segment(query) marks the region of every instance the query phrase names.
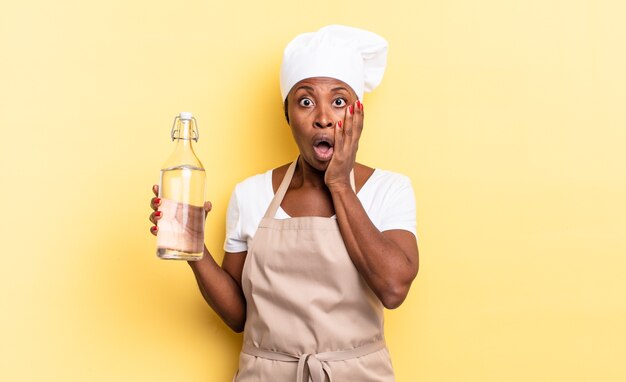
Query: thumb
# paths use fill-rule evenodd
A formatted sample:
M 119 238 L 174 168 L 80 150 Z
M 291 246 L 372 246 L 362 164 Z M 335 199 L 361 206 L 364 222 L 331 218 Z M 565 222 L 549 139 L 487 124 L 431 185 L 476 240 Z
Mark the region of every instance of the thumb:
M 212 203 L 210 201 L 206 201 L 204 204 L 205 218 L 205 220 L 208 214 L 212 209 Z

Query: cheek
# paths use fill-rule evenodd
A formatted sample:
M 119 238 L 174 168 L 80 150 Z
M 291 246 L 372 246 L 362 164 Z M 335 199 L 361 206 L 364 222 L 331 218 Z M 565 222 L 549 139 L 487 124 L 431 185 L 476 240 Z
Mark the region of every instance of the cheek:
M 296 142 L 297 143 L 301 142 L 305 137 L 304 129 L 303 128 L 301 122 L 296 118 L 292 119 L 290 119 L 290 124 L 289 124 L 292 134 L 293 137 Z
M 344 120 L 346 116 L 347 106 L 343 107 L 338 107 L 333 109 L 333 113 L 335 120 L 336 121 L 340 120 Z
M 297 109 L 293 107 L 290 105 L 288 109 L 288 113 L 290 124 L 291 125 L 301 125 L 306 117 L 306 113 L 304 113 L 301 109 Z
M 299 109 L 289 109 L 289 124 L 294 134 L 294 136 L 300 132 L 304 131 L 310 124 L 311 113 L 307 110 Z

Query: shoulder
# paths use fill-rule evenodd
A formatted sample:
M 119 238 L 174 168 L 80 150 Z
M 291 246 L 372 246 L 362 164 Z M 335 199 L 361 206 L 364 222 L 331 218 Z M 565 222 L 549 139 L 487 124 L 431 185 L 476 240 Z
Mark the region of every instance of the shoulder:
M 251 176 L 238 183 L 235 187 L 235 193 L 243 195 L 253 193 L 262 193 L 264 194 L 269 191 L 272 195 L 279 185 L 285 175 L 288 168 L 291 162 L 273 169 L 270 169 L 262 173 Z
M 390 191 L 402 189 L 411 188 L 411 181 L 409 177 L 403 174 L 383 169 L 363 166 L 362 174 L 367 174 L 362 184 L 362 188 L 364 192 L 373 191 L 380 192 L 385 190 Z M 355 171 L 357 175 L 357 186 L 358 184 L 358 172 Z
M 271 183 L 272 179 L 272 169 L 265 172 L 251 176 L 236 184 L 231 196 L 227 214 L 229 219 L 238 221 L 245 225 L 247 222 L 259 220 L 273 197 L 273 192 Z
M 409 177 L 405 175 L 395 172 L 377 168 L 365 184 L 358 195 L 366 211 L 374 224 L 381 232 L 399 229 L 408 231 L 412 233 L 417 237 L 416 228 L 416 207 L 415 194 Z
M 268 183 L 271 183 L 272 173 L 271 169 L 263 173 L 253 175 L 236 184 L 235 189 L 235 193 L 238 195 L 244 195 L 252 193 L 257 193 L 267 187 Z
M 272 196 L 271 182 L 272 170 L 251 176 L 236 184 L 231 196 L 226 217 L 226 237 L 224 245 L 225 252 L 233 252 L 231 253 L 246 251 L 249 239 L 253 236 L 255 231 Z
M 414 199 L 415 197 L 410 178 L 408 176 L 392 171 L 376 168 L 360 189 L 357 194 L 367 212 L 386 214 L 391 211 L 390 207 L 400 205 L 411 205 L 415 203 Z
M 272 183 L 272 169 L 265 172 L 251 176 L 236 184 L 231 196 L 229 205 L 229 209 L 237 210 L 240 217 L 245 218 L 258 215 L 259 211 L 264 212 L 264 208 L 267 208 L 273 196 Z
M 382 169 L 376 169 L 372 175 L 373 180 L 374 182 L 391 186 L 406 186 L 411 184 L 410 178 L 406 175 L 391 171 Z

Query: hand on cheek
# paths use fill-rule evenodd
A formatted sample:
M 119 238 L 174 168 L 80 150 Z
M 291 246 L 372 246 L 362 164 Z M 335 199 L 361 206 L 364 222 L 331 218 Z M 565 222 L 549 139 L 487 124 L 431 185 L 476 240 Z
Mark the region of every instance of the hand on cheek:
M 356 162 L 356 154 L 358 149 L 358 145 L 363 126 L 363 104 L 357 100 L 355 104 L 349 105 L 346 109 L 345 120 L 336 122 L 335 129 L 335 141 L 333 155 L 325 174 L 325 184 L 331 189 L 338 187 L 346 187 L 350 188 L 350 173 Z

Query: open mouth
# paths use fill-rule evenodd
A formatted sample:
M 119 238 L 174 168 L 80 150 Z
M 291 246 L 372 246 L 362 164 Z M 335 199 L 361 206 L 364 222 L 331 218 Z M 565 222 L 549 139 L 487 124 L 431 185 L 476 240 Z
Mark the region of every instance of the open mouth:
M 318 160 L 324 161 L 328 161 L 332 157 L 333 151 L 333 141 L 326 137 L 321 137 L 314 140 L 314 145 L 313 143 L 314 151 L 315 155 Z

